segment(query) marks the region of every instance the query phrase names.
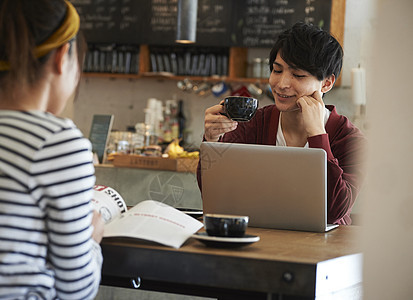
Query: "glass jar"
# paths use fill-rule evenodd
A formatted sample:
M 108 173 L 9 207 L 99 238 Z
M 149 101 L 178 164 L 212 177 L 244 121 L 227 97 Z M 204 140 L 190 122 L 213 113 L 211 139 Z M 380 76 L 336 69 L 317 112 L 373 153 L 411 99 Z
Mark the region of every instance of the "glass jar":
M 262 62 L 261 58 L 254 58 L 252 62 L 252 77 L 255 78 L 261 78 L 262 74 L 260 73 L 262 73 L 261 69 L 262 70 L 261 64 Z
M 117 146 L 117 153 L 124 154 L 129 154 L 130 150 L 130 146 L 129 141 L 125 140 L 119 140 Z
M 271 73 L 269 63 L 269 58 L 267 58 L 262 60 L 261 73 L 262 74 L 261 77 L 264 78 L 268 79 L 270 77 Z

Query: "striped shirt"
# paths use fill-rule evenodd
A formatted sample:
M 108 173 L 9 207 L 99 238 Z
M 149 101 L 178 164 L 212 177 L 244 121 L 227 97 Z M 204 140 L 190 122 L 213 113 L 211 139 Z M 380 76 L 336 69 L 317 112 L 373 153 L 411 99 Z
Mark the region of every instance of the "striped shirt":
M 0 111 L 0 299 L 93 299 L 99 287 L 102 258 L 100 247 L 91 237 L 93 229 L 91 225 L 92 215 L 91 201 L 95 180 L 90 143 L 81 133 L 70 120 L 60 118 L 48 113 L 37 111 L 22 112 L 18 111 Z

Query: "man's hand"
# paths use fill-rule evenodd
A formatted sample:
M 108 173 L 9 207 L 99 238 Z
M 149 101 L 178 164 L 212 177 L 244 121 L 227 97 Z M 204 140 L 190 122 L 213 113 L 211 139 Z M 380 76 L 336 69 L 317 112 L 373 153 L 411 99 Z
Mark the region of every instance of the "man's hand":
M 324 125 L 325 107 L 324 103 L 322 99 L 322 95 L 321 91 L 317 90 L 310 96 L 303 96 L 297 100 L 297 105 L 301 108 L 302 116 L 307 135 L 309 137 L 326 133 Z
M 208 141 L 216 142 L 222 134 L 235 130 L 237 127 L 238 123 L 229 119 L 229 118 L 220 113 L 224 113 L 224 107 L 221 105 L 222 101 L 220 104 L 213 106 L 209 108 L 205 111 L 205 123 L 204 127 L 205 139 Z

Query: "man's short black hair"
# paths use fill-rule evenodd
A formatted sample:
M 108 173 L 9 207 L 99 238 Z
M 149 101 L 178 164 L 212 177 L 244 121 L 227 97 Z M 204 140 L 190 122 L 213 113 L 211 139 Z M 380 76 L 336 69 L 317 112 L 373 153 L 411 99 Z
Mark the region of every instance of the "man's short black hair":
M 343 53 L 342 47 L 336 39 L 327 32 L 314 25 L 298 22 L 291 29 L 287 30 L 280 34 L 275 44 L 270 53 L 269 61 L 271 72 L 273 69 L 273 65 L 278 52 L 286 63 L 292 67 L 304 70 L 315 76 L 320 81 L 333 74 L 338 78 L 342 67 Z

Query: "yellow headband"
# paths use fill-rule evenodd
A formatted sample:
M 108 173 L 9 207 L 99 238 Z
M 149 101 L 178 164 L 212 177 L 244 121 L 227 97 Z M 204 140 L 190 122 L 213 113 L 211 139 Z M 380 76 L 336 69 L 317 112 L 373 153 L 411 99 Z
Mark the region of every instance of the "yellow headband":
M 80 24 L 80 19 L 78 14 L 75 8 L 69 1 L 65 0 L 67 6 L 67 10 L 65 18 L 62 25 L 45 41 L 34 49 L 34 53 L 37 58 L 41 57 L 45 55 L 51 51 L 63 45 L 68 42 L 75 37 L 79 30 Z M 0 71 L 9 70 L 10 67 L 8 62 L 4 61 L 0 61 Z

